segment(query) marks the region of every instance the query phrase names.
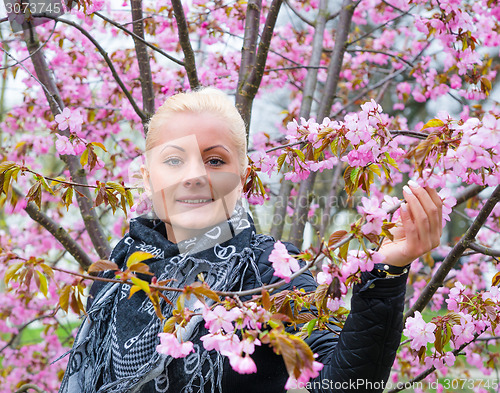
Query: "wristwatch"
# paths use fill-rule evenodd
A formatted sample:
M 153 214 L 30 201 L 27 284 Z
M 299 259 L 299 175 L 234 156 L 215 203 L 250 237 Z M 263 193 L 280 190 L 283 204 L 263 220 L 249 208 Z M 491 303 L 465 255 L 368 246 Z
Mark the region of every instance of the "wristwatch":
M 375 270 L 379 273 L 381 277 L 385 277 L 389 278 L 402 276 L 402 275 L 406 274 L 409 270 L 411 263 L 407 265 L 402 267 L 386 264 L 380 263 L 378 263 L 374 265 L 374 270 Z

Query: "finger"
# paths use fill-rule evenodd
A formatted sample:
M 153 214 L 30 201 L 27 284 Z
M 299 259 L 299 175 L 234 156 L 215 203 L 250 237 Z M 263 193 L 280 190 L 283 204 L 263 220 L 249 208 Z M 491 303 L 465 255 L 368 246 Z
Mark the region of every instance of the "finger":
M 429 232 L 431 244 L 431 248 L 435 247 L 439 244 L 439 240 L 441 236 L 442 221 L 439 209 L 434 200 L 429 193 L 428 189 L 426 189 L 420 186 L 414 181 L 410 180 L 408 183 L 413 193 L 418 199 L 426 214 L 429 221 L 430 232 Z
M 441 198 L 436 190 L 429 187 L 425 187 L 426 190 L 436 206 L 438 210 L 438 219 L 441 224 L 441 226 L 439 226 L 440 230 L 440 234 L 442 234 L 442 228 L 443 230 L 442 221 L 442 212 L 443 202 Z
M 408 186 L 404 186 L 403 189 L 405 198 L 412 216 L 414 225 L 419 238 L 418 242 L 414 243 L 408 243 L 408 245 L 413 252 L 419 256 L 433 248 L 430 235 L 431 231 L 429 218 L 426 212 L 422 206 L 419 199 L 414 195 L 412 191 Z
M 409 257 L 414 257 L 415 253 L 413 251 L 414 245 L 419 244 L 420 241 L 417 228 L 412 217 L 407 203 L 402 203 L 400 209 L 400 217 L 405 234 L 406 239 L 408 248 Z

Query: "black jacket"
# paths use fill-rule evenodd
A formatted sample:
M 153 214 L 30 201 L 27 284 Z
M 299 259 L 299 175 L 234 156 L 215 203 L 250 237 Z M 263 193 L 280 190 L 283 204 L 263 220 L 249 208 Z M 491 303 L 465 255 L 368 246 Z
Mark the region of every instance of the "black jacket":
M 407 275 L 394 278 L 383 278 L 374 273 L 362 273 L 362 283 L 354 287 L 351 303 L 351 310 L 340 336 L 326 330 L 314 331 L 306 341 L 314 353 L 318 354 L 317 360 L 325 365 L 319 376 L 304 386 L 312 393 L 327 392 L 382 392 L 391 370 L 400 341 L 403 327 L 403 312 Z M 231 393 L 274 393 L 283 392 L 288 375 L 281 356 L 276 355 L 270 347 L 264 345 L 256 348 L 252 357 L 256 363 L 257 374 L 241 375 L 232 370 L 227 360 L 224 368 L 223 391 Z M 269 256 L 273 248 L 271 243 L 261 255 L 258 263 L 263 283 L 273 283 L 280 280 L 273 273 L 272 265 L 269 261 Z M 311 291 L 317 287 L 317 283 L 308 271 L 279 289 L 286 290 L 296 287 Z M 255 288 L 255 277 L 249 276 L 244 289 Z M 291 244 L 285 243 L 290 254 L 296 254 L 300 251 Z
M 304 386 L 312 393 L 327 392 L 382 392 L 389 375 L 400 342 L 403 325 L 403 311 L 407 274 L 396 278 L 383 278 L 374 273 L 364 272 L 362 276 L 362 282 L 354 287 L 351 303 L 351 311 L 340 335 L 325 330 L 313 332 L 306 342 L 318 356 L 316 360 L 324 364 L 319 376 Z M 252 357 L 257 367 L 257 373 L 244 375 L 236 372 L 231 368 L 227 357 L 224 362 L 222 385 L 224 393 L 276 393 L 285 392 L 284 388 L 288 375 L 282 357 L 274 353 L 270 346 L 256 346 Z M 275 243 L 271 241 L 263 244 L 258 262 L 261 279 L 264 284 L 270 284 L 280 280 L 274 273 L 269 257 Z M 307 291 L 314 291 L 317 285 L 311 274 L 307 272 L 279 288 L 283 290 L 302 288 Z M 243 290 L 256 288 L 258 284 L 254 273 L 246 273 Z M 91 298 L 102 288 L 102 282 L 95 282 L 91 289 Z M 177 393 L 182 390 L 181 382 L 177 387 L 174 379 L 168 391 Z M 290 243 L 285 243 L 290 254 L 298 254 L 299 250 Z M 145 387 L 141 393 L 154 393 L 150 387 Z

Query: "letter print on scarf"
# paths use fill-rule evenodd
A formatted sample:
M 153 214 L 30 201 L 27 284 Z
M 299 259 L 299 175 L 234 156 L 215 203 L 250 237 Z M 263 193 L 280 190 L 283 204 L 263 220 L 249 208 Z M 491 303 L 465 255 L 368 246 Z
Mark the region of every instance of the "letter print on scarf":
M 156 352 L 156 347 L 159 343 L 158 333 L 162 331 L 162 326 L 144 292 L 137 292 L 128 300 L 130 286 L 109 283 L 102 287 L 88 311 L 88 315 L 78 332 L 70 357 L 69 364 L 60 389 L 60 393 L 100 393 L 109 392 L 122 393 L 167 392 L 175 388 L 175 393 L 204 391 L 209 392 L 221 391 L 222 372 L 223 356 L 205 350 L 202 345 L 195 343 L 195 352 L 182 359 L 174 359 Z M 242 288 L 244 275 L 248 270 L 261 282 L 256 262 L 262 250 L 258 245 L 273 239 L 268 236 L 255 234 L 254 222 L 239 203 L 232 217 L 219 225 L 220 231 L 211 231 L 209 236 L 203 236 L 175 244 L 167 240 L 164 223 L 156 219 L 141 217 L 131 220 L 129 234 L 122 239 L 114 249 L 110 259 L 123 267 L 130 255 L 146 245 L 160 249 L 164 252 L 145 262 L 159 280 L 175 278 L 169 285 L 180 287 L 195 281 L 198 274 L 203 273 L 206 282 L 215 290 L 238 290 Z M 202 316 L 192 319 L 182 332 L 183 340 L 197 340 L 203 333 Z M 172 315 L 172 306 L 164 302 L 161 310 L 166 318 Z M 178 295 L 174 292 L 164 293 L 174 305 Z M 112 277 L 114 272 L 106 272 L 104 277 Z M 185 303 L 189 307 L 193 307 L 193 301 Z M 211 238 L 218 232 L 218 237 Z

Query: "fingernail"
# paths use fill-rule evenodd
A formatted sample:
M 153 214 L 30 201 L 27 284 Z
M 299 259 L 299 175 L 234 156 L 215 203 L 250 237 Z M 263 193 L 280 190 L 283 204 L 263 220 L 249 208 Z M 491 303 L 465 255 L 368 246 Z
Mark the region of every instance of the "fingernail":
M 407 185 L 403 186 L 404 193 L 405 192 L 410 195 L 413 195 L 413 193 L 410 188 Z
M 401 204 L 401 207 L 402 211 L 406 212 L 407 210 L 407 205 L 408 204 L 405 203 Z
M 414 181 L 413 180 L 409 180 L 408 182 L 408 186 L 409 185 L 414 188 L 416 188 L 420 187 L 420 185 Z

